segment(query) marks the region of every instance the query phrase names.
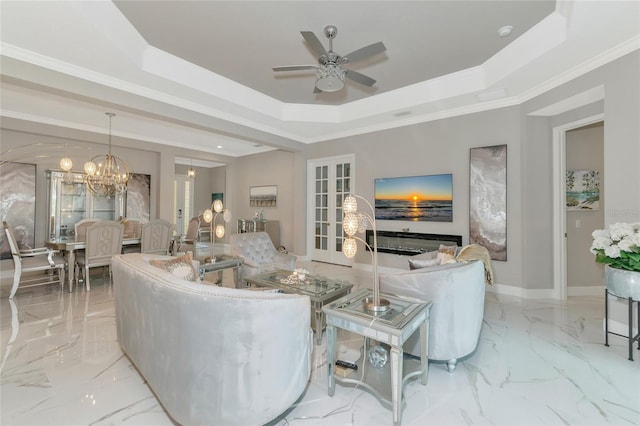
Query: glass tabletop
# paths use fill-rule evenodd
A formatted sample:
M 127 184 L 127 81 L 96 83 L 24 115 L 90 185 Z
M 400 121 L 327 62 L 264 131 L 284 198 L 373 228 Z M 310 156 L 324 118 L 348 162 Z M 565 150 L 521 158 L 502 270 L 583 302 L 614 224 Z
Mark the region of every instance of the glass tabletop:
M 431 302 L 426 302 L 416 299 L 395 296 L 387 294 L 380 294 L 381 299 L 387 299 L 390 303 L 389 309 L 382 312 L 376 312 L 368 310 L 363 302 L 365 298 L 372 297 L 372 291 L 367 289 L 362 290 L 342 298 L 326 306 L 323 310 L 338 313 L 342 312 L 357 316 L 365 320 L 374 320 L 396 328 L 402 327 L 410 318 L 424 306 L 428 306 Z
M 281 270 L 277 270 L 262 274 L 245 278 L 249 281 L 254 282 L 260 285 L 273 286 L 281 288 L 285 288 L 300 294 L 312 295 L 318 297 L 339 290 L 352 287 L 352 284 L 331 280 L 323 277 L 306 274 L 304 281 L 293 277 L 293 271 Z

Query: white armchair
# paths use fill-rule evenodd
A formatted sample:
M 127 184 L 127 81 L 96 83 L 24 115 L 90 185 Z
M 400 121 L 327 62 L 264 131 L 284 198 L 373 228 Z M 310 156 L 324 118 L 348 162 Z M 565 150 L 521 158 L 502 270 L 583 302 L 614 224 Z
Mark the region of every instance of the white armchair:
M 296 268 L 296 257 L 290 254 L 282 253 L 275 249 L 269 235 L 265 232 L 250 232 L 231 235 L 230 240 L 231 251 L 234 256 L 238 256 L 243 258 L 243 276 L 250 276 L 280 268 L 280 269 L 293 270 Z
M 399 274 L 379 274 L 381 291 L 433 302 L 430 314 L 428 359 L 439 361 L 446 361 L 449 372 L 453 372 L 459 359 L 465 357 L 473 352 L 477 345 L 483 321 L 485 290 L 485 275 L 484 266 L 481 261 L 473 261 L 469 263 L 454 263 L 422 268 Z M 420 356 L 419 340 L 415 335 L 405 342 L 404 351 L 415 356 Z

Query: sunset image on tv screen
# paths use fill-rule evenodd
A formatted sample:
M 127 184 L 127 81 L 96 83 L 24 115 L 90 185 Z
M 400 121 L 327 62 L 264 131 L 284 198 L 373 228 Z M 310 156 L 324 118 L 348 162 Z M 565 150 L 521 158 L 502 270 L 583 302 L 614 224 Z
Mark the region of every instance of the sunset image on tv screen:
M 452 174 L 441 174 L 439 175 L 432 175 L 405 177 L 383 178 L 375 179 L 375 215 L 378 220 L 432 221 L 447 222 L 452 222 Z

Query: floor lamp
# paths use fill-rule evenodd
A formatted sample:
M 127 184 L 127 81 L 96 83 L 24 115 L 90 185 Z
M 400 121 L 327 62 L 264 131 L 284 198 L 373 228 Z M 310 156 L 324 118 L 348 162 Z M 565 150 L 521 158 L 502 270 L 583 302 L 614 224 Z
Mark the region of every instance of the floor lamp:
M 231 213 L 229 209 L 224 209 L 222 200 L 215 199 L 210 209 L 206 209 L 203 213 L 203 218 L 205 222 L 210 224 L 211 251 L 212 253 L 211 261 L 214 262 L 216 261 L 214 246 L 215 246 L 215 238 L 223 238 L 225 234 L 225 228 L 224 223 L 216 225 L 216 220 L 219 214 L 222 213 L 224 222 L 227 223 L 231 220 Z

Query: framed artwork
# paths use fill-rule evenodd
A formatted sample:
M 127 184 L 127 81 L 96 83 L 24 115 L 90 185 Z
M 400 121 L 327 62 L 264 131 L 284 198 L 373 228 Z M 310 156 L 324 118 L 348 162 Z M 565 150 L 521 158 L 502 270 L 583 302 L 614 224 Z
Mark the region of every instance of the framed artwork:
M 453 222 L 452 207 L 452 174 L 432 175 L 375 179 L 374 185 L 375 205 L 375 219 L 380 220 L 426 221 L 447 222 Z
M 276 207 L 277 199 L 277 186 L 274 185 L 270 186 L 256 186 L 250 187 L 250 207 Z
M 150 175 L 144 174 L 131 173 L 126 194 L 126 217 L 129 219 L 134 219 L 145 223 L 150 220 Z
M 211 202 L 213 205 L 213 202 L 217 199 L 224 203 L 224 194 L 222 193 L 212 193 L 211 196 Z
M 469 214 L 469 243 L 481 245 L 488 249 L 492 260 L 507 261 L 507 145 L 498 145 L 470 149 L 470 159 Z
M 580 211 L 599 210 L 600 191 L 599 186 L 599 171 L 591 171 L 581 170 L 577 171 L 566 171 L 566 211 Z
M 0 166 L 0 216 L 13 230 L 20 249 L 34 248 L 35 242 L 36 165 L 32 164 L 9 162 L 2 162 Z M 0 259 L 6 259 L 11 258 L 11 251 L 3 228 L 0 234 Z

